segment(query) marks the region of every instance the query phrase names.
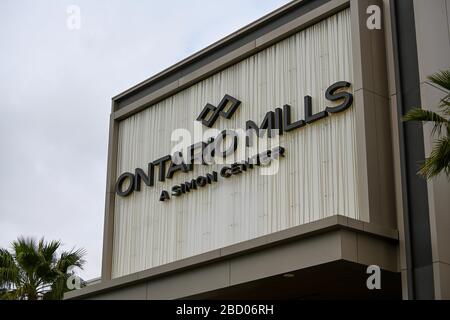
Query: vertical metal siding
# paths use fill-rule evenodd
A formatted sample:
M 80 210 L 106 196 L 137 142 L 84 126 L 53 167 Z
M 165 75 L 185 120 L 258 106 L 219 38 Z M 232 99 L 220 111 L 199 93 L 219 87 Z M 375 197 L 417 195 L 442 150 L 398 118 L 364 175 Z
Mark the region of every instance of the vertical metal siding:
M 161 190 L 169 190 L 172 186 L 218 169 L 222 166 L 196 166 L 193 172 L 175 174 L 174 178 L 163 183 L 156 181 L 155 187 L 142 186 L 141 190 L 126 198 L 116 197 L 113 260 L 113 278 L 177 260 L 295 226 L 338 214 L 358 219 L 355 131 L 355 104 L 351 109 L 295 131 L 283 134 L 280 141 L 287 151 L 286 157 L 280 161 L 279 173 L 272 176 L 261 176 L 258 169 L 210 185 L 165 203 L 158 201 Z M 148 162 L 170 153 L 174 144 L 170 140 L 172 130 L 183 127 L 193 132 L 194 121 L 206 103 L 217 104 L 226 93 L 242 100 L 242 105 L 231 120 L 220 118 L 213 127 L 219 129 L 232 129 L 243 128 L 247 119 L 260 124 L 266 112 L 287 104 L 292 105 L 293 119 L 303 118 L 303 97 L 310 94 L 313 98 L 313 112 L 322 111 L 328 103 L 323 95 L 328 86 L 339 80 L 353 81 L 350 11 L 345 10 L 262 51 L 125 120 L 120 123 L 117 173 L 132 172 L 138 167 L 145 169 Z

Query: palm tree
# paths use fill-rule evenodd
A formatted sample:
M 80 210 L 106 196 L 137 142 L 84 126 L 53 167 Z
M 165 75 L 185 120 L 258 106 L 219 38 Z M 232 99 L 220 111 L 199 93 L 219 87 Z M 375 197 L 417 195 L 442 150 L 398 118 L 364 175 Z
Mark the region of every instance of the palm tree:
M 421 166 L 419 173 L 426 178 L 429 179 L 444 171 L 448 178 L 450 178 L 450 102 L 450 70 L 438 72 L 427 78 L 433 83 L 445 89 L 447 92 L 446 96 L 441 100 L 439 106 L 440 110 L 440 114 L 428 110 L 424 110 L 419 108 L 413 109 L 404 116 L 404 121 L 412 121 L 433 122 L 434 126 L 432 132 L 432 136 L 437 136 L 433 149 L 430 155 Z
M 12 253 L 5 249 L 0 248 L 0 299 L 17 300 L 58 299 L 62 299 L 64 292 L 68 291 L 66 283 L 68 278 L 74 273 L 68 268 L 72 266 L 82 268 L 85 262 L 83 258 L 85 251 L 84 249 L 72 250 L 67 252 L 63 252 L 58 256 L 56 251 L 62 244 L 58 241 L 45 242 L 43 238 L 37 242 L 35 239 L 20 237 L 12 243 Z

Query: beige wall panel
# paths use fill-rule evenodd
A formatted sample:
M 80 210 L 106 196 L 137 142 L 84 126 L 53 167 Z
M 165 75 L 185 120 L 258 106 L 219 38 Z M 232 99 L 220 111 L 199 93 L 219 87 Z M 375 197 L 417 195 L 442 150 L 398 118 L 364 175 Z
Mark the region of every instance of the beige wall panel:
M 158 200 L 162 189 L 169 190 L 173 186 L 222 167 L 222 165 L 208 166 L 196 166 L 193 172 L 176 174 L 172 180 L 158 181 L 152 189 L 143 185 L 141 190 L 126 198 L 116 197 L 115 208 L 112 276 L 116 277 L 153 267 L 274 232 L 338 214 L 359 219 L 356 152 L 355 105 L 348 110 L 298 130 L 284 134 L 279 141 L 287 150 L 286 157 L 280 161 L 278 175 L 262 176 L 258 169 L 227 179 L 219 178 L 219 182 L 164 203 Z M 217 104 L 226 93 L 241 100 L 242 104 L 231 120 L 220 118 L 213 127 L 217 129 L 232 129 L 243 128 L 247 119 L 260 124 L 266 112 L 289 103 L 292 107 L 294 120 L 303 117 L 303 97 L 310 94 L 313 98 L 313 112 L 322 111 L 328 103 L 323 95 L 328 86 L 339 80 L 353 81 L 350 12 L 345 10 L 266 49 L 122 121 L 119 126 L 117 174 L 147 167 L 147 163 L 168 154 L 176 143 L 170 141 L 172 130 L 184 128 L 192 132 L 196 118 L 206 103 Z

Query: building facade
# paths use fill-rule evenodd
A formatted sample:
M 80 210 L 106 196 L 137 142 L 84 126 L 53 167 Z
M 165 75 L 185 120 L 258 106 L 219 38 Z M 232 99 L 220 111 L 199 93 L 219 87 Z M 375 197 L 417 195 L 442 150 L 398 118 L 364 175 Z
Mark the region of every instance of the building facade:
M 428 182 L 417 175 L 418 165 L 432 149 L 431 127 L 402 122 L 402 115 L 412 108 L 422 105 L 434 110 L 446 92 L 426 81 L 429 74 L 450 68 L 450 0 L 299 0 L 290 3 L 113 98 L 110 126 L 102 272 L 101 282 L 66 294 L 65 299 L 220 299 L 237 298 L 272 299 L 363 298 L 450 299 L 450 182 L 442 175 Z M 240 129 L 258 131 L 267 145 L 234 135 Z M 181 157 L 188 154 L 201 162 L 195 151 L 209 151 L 213 162 L 193 164 Z M 368 286 L 371 272 L 379 276 L 381 289 Z M 176 162 L 175 145 L 182 139 L 184 151 Z

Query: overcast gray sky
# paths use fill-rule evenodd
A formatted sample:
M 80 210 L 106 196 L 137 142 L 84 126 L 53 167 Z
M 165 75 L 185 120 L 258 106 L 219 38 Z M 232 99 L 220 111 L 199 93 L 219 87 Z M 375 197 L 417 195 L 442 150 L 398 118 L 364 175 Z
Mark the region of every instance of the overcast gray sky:
M 170 1 L 132 0 L 86 0 L 82 1 L 48 0 L 0 0 L 0 247 L 9 247 L 11 242 L 20 235 L 62 240 L 65 249 L 84 247 L 88 252 L 86 269 L 80 273 L 86 279 L 100 276 L 101 260 L 108 124 L 111 97 L 119 93 L 288 2 L 287 0 L 174 0 Z M 67 26 L 67 7 L 77 5 L 81 11 L 81 29 L 70 30 Z

